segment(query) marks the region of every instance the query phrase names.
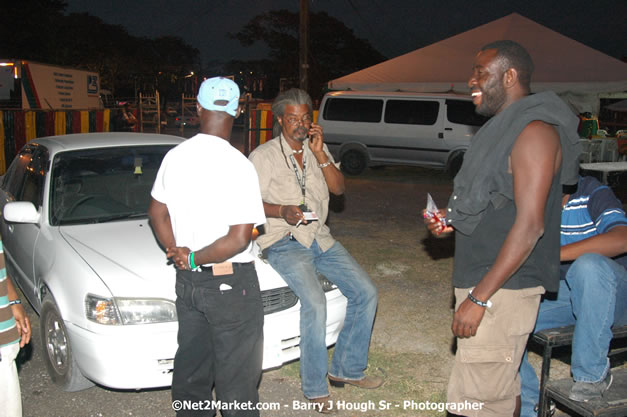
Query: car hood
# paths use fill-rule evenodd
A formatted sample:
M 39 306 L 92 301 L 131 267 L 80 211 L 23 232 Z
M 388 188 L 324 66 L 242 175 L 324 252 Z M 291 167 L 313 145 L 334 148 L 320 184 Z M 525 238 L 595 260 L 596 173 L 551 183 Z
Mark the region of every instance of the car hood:
M 158 244 L 147 219 L 141 220 L 123 221 L 89 225 L 60 226 L 60 232 L 81 258 L 85 260 L 116 297 L 154 297 L 175 300 L 175 286 L 176 270 L 172 265 L 168 265 L 165 253 Z M 268 264 L 257 258 L 255 263 L 261 291 L 288 286 L 279 274 Z M 257 257 L 259 248 L 255 243 L 252 250 Z
M 147 219 L 123 221 L 84 225 L 60 226 L 60 233 L 79 255 L 93 270 L 110 290 L 113 295 L 119 297 L 149 297 L 175 299 L 175 269 L 172 265 L 168 265 L 165 253 L 159 246 Z

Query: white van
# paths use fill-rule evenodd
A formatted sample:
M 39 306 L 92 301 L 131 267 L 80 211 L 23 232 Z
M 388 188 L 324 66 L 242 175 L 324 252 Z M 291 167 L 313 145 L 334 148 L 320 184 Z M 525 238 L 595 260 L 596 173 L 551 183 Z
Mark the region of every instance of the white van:
M 348 174 L 357 175 L 364 171 L 368 166 L 396 164 L 423 166 L 444 169 L 453 175 L 459 170 L 472 136 L 487 119 L 475 113 L 475 109 L 470 96 L 451 94 L 432 94 L 397 92 L 358 91 L 339 91 L 327 93 L 323 98 L 317 122 L 323 127 L 326 144 L 336 160 L 341 161 L 342 170 Z

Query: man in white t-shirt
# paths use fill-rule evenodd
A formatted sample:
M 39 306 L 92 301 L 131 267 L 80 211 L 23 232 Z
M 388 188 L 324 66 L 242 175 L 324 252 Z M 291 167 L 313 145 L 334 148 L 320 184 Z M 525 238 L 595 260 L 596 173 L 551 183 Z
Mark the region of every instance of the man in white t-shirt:
M 239 89 L 233 81 L 216 76 L 203 82 L 199 91 L 197 109 L 201 124 L 200 133 L 169 151 L 162 162 L 153 187 L 149 214 L 156 236 L 177 268 L 176 303 L 179 327 L 172 386 L 172 400 L 183 406 L 176 415 L 215 415 L 211 400 L 214 385 L 217 399 L 225 405 L 221 411 L 222 416 L 259 416 L 257 410 L 238 410 L 238 404 L 259 402 L 257 389 L 261 373 L 263 340 L 263 309 L 259 286 L 253 260 L 251 236 L 254 226 L 266 223 L 256 172 L 252 164 L 229 143 L 233 122 L 239 114 Z

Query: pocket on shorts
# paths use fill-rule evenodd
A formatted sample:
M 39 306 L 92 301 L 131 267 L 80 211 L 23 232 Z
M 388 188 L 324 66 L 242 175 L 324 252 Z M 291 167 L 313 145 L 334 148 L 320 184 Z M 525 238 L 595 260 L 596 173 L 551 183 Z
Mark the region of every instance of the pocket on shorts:
M 460 349 L 460 360 L 464 363 L 513 363 L 514 351 L 516 350 L 511 346 L 481 346 L 479 347 L 464 347 Z
M 511 398 L 517 394 L 517 386 L 516 382 L 517 368 L 514 364 L 514 346 L 476 346 L 458 349 L 458 362 L 454 365 L 457 369 L 454 374 L 459 380 L 456 384 L 463 394 L 461 398 L 468 398 L 488 402 L 495 402 Z

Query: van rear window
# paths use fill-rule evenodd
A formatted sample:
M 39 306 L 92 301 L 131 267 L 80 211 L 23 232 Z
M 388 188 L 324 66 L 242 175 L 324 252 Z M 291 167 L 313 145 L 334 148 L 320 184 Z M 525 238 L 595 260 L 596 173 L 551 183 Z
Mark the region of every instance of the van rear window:
M 323 112 L 323 116 L 325 120 L 338 121 L 363 122 L 376 123 L 380 122 L 383 105 L 383 100 L 377 99 L 366 99 L 344 98 L 340 98 L 330 97 L 326 102 Z
M 439 102 L 435 101 L 411 100 L 388 100 L 386 105 L 385 118 L 385 123 L 421 125 L 434 125 L 437 120 L 439 108 Z
M 447 109 L 447 117 L 450 122 L 460 124 L 475 126 L 481 126 L 489 119 L 476 113 L 474 104 L 470 101 L 464 100 L 458 100 L 446 99 Z

